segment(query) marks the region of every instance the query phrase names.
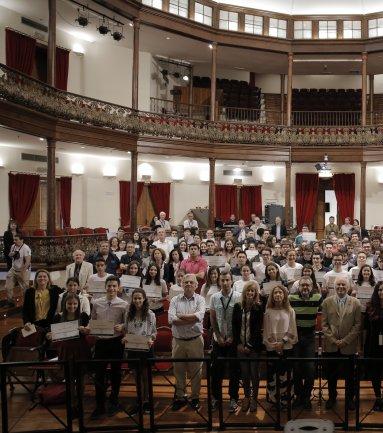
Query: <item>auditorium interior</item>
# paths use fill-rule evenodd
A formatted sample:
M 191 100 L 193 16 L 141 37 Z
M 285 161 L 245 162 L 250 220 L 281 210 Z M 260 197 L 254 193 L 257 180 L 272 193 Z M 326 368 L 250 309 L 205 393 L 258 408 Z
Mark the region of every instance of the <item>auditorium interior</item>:
M 86 259 L 97 252 L 102 242 L 116 237 L 141 245 L 141 237 L 158 242 L 156 228 L 162 211 L 169 224 L 166 236 L 175 248 L 181 238 L 200 249 L 212 229 L 218 255 L 226 255 L 227 230 L 236 236 L 238 252 L 253 242 L 256 253 L 246 254 L 254 266 L 263 258 L 258 242 L 275 254 L 275 245 L 285 242 L 303 258 L 305 248 L 326 258 L 326 243 L 333 245 L 332 258 L 342 249 L 336 242 L 346 233 L 343 249 L 349 253 L 349 276 L 358 265 L 359 250 L 376 239 L 370 266 L 371 273 L 383 254 L 383 2 L 376 0 L 267 0 L 0 0 L 0 234 L 15 220 L 23 243 L 30 248 L 29 286 L 35 285 L 36 270 L 47 270 L 52 285 L 64 289 L 75 251 L 82 250 Z M 356 356 L 344 360 L 345 371 L 352 367 L 355 407 L 349 406 L 349 376 L 345 374 L 338 383 L 338 404 L 329 408 L 327 365 L 320 310 L 315 321 L 315 360 L 277 358 L 277 370 L 286 366 L 288 400 L 286 406 L 279 395 L 275 404 L 270 404 L 267 354 L 264 346 L 254 367 L 259 370 L 259 391 L 256 410 L 244 411 L 245 392 L 240 379 L 238 409 L 231 411 L 231 372 L 223 373 L 222 394 L 217 403 L 211 389 L 218 365 L 210 362 L 211 346 L 218 343 L 209 319 L 204 325 L 200 399 L 186 399 L 182 410 L 174 410 L 176 382 L 172 352 L 172 326 L 167 312 L 174 298 L 165 300 L 160 314 L 156 313 L 157 329 L 153 358 L 143 364 L 126 356 L 119 364 L 122 379 L 119 402 L 121 410 L 114 416 L 91 418 L 95 400 L 94 383 L 97 379 L 97 359 L 78 362 L 61 359 L 46 340 L 17 350 L 17 362 L 9 357 L 14 330 L 24 330 L 24 289 L 17 279 L 11 300 L 6 285 L 16 256 L 9 259 L 5 235 L 0 237 L 0 334 L 2 351 L 0 367 L 1 415 L 2 432 L 191 431 L 288 431 L 289 422 L 331 420 L 333 429 L 375 431 L 383 429 L 383 401 L 379 411 L 368 372 L 370 364 L 382 372 L 364 352 L 368 311 L 362 309 Z M 295 404 L 293 378 L 298 364 L 316 367 L 309 407 Z M 198 229 L 191 228 L 192 242 L 184 233 L 191 211 Z M 240 239 L 242 219 L 255 239 Z M 149 397 L 143 396 L 137 377 L 146 376 Z M 254 232 L 252 215 L 261 218 L 261 233 Z M 379 346 L 383 346 L 383 300 L 380 321 Z M 357 242 L 352 244 L 353 227 L 359 229 Z M 208 274 L 197 278 L 199 292 Z M 281 394 L 282 376 L 277 376 L 277 394 Z M 113 381 L 113 362 L 105 375 Z M 336 230 L 328 229 L 330 216 L 334 218 Z M 278 216 L 287 234 L 279 233 Z M 351 232 L 342 230 L 348 217 Z M 238 374 L 243 365 L 232 359 Z M 262 238 L 265 229 L 271 232 L 269 238 Z M 206 260 L 210 267 L 221 261 Z M 136 403 L 137 413 L 128 409 Z

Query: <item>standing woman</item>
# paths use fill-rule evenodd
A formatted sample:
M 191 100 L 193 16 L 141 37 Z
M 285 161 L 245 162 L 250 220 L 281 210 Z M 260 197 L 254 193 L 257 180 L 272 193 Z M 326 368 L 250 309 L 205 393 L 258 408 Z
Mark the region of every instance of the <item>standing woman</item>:
M 138 335 L 147 337 L 148 341 L 148 345 L 147 350 L 127 350 L 127 359 L 139 359 L 142 369 L 140 378 L 136 372 L 136 379 L 137 387 L 141 387 L 141 393 L 143 401 L 143 409 L 145 413 L 150 413 L 150 409 L 148 401 L 149 396 L 147 368 L 148 368 L 147 359 L 154 357 L 153 344 L 156 338 L 157 331 L 156 328 L 156 319 L 155 315 L 149 308 L 149 303 L 144 290 L 140 288 L 133 290 L 132 299 L 127 316 L 126 322 L 124 326 L 125 335 L 122 340 L 123 345 L 129 341 L 129 335 Z M 130 414 L 134 414 L 138 412 L 138 406 L 135 406 Z
M 21 234 L 21 231 L 18 226 L 15 220 L 11 219 L 10 218 L 7 229 L 4 233 L 3 237 L 4 247 L 4 255 L 6 262 L 8 272 L 11 269 L 12 265 L 12 259 L 9 255 L 11 248 L 14 243 L 14 236 L 17 234 Z
M 252 412 L 256 411 L 259 385 L 259 375 L 258 362 L 255 361 L 259 356 L 262 346 L 262 335 L 263 309 L 260 301 L 259 284 L 255 281 L 249 281 L 244 286 L 242 293 L 241 303 L 236 303 L 234 307 L 232 320 L 233 326 L 233 341 L 237 349 L 239 357 L 251 359 L 251 361 L 241 362 L 241 372 L 245 397 L 242 403 L 242 411 L 246 413 L 249 409 Z
M 363 314 L 366 310 L 366 303 L 370 300 L 372 295 L 374 291 L 375 283 L 375 278 L 371 267 L 367 264 L 362 266 L 359 272 L 357 280 L 355 284 L 355 291 L 356 297 L 360 300 L 362 309 L 361 310 Z
M 266 347 L 268 357 L 273 358 L 277 357 L 280 358 L 292 355 L 293 347 L 298 340 L 295 313 L 289 302 L 287 289 L 282 285 L 278 285 L 272 289 L 271 293 L 268 299 L 263 325 L 263 342 Z M 288 390 L 289 386 L 288 377 L 288 371 L 291 370 L 287 363 L 269 361 L 267 368 L 267 394 L 268 400 L 274 404 L 277 404 L 277 375 L 279 376 L 280 392 L 280 401 L 282 406 L 286 405 L 288 398 Z
M 111 251 L 113 253 L 117 252 L 119 249 L 119 241 L 117 237 L 113 237 L 109 239 L 110 252 Z
M 227 263 L 230 263 L 231 259 L 235 257 L 235 249 L 233 241 L 231 239 L 227 239 L 224 243 L 224 252 L 223 254 L 226 258 Z
M 142 237 L 139 242 L 139 249 L 140 255 L 142 259 L 147 258 L 150 256 L 149 249 L 149 245 L 150 243 L 148 238 L 146 237 Z
M 166 258 L 166 254 L 164 250 L 160 248 L 155 248 L 152 252 L 150 262 L 156 264 L 160 270 L 160 278 L 163 279 L 167 274 L 168 276 L 168 264 L 164 262 Z
M 157 314 L 163 312 L 163 302 L 166 298 L 168 293 L 166 283 L 160 276 L 160 269 L 157 264 L 150 262 L 145 278 L 143 282 L 143 286 L 145 285 L 161 287 L 162 298 L 160 299 L 149 298 L 149 308 Z
M 382 342 L 383 334 L 383 281 L 379 281 L 376 285 L 370 301 L 367 305 L 365 319 L 365 328 L 367 332 L 364 349 L 364 356 L 370 358 L 383 358 L 383 346 Z M 373 411 L 383 411 L 383 404 L 381 386 L 383 367 L 381 362 L 372 360 L 365 365 L 371 373 L 371 380 L 376 400 L 373 407 Z
M 48 271 L 41 269 L 36 272 L 33 286 L 27 289 L 24 296 L 24 302 L 22 312 L 22 316 L 25 330 L 29 330 L 32 323 L 43 328 L 48 328 L 53 322 L 58 302 L 61 289 L 56 286 L 52 286 L 50 276 Z
M 174 284 L 176 283 L 176 274 L 178 270 L 183 259 L 182 254 L 178 247 L 172 250 L 169 255 L 168 265 L 167 269 L 167 273 L 164 278 L 167 283 Z

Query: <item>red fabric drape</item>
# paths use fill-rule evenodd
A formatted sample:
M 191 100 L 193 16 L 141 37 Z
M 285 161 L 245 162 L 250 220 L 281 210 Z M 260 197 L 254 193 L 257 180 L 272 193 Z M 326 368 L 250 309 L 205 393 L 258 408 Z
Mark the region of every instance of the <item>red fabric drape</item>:
M 29 216 L 36 200 L 37 194 L 38 194 L 40 177 L 38 175 L 18 174 L 9 173 L 9 196 L 10 218 L 15 219 L 21 227 L 25 223 Z
M 128 226 L 130 223 L 130 181 L 119 181 L 120 195 L 120 221 L 122 226 Z M 142 194 L 144 183 L 139 181 L 137 184 L 137 203 L 138 203 Z
M 306 224 L 310 226 L 317 208 L 317 199 L 318 195 L 319 179 L 318 174 L 308 174 L 296 173 L 296 205 L 297 225 L 299 232 L 301 229 L 303 224 Z
M 338 209 L 341 221 L 343 222 L 346 217 L 350 217 L 352 221 L 354 217 L 355 188 L 355 176 L 354 172 L 349 174 L 334 174 L 333 179 L 333 184 L 337 202 Z
M 158 215 L 163 210 L 169 218 L 170 202 L 170 183 L 151 183 L 149 187 L 150 195 L 152 199 L 154 208 L 156 215 Z
M 60 197 L 61 213 L 61 217 L 63 224 L 63 228 L 67 228 L 71 227 L 71 204 L 72 182 L 72 177 L 60 177 Z
M 250 221 L 250 215 L 254 212 L 257 216 L 261 217 L 263 213 L 262 210 L 262 203 L 261 186 L 243 186 L 241 189 L 241 202 L 240 217 L 244 219 L 246 223 Z
M 30 75 L 32 72 L 35 56 L 36 40 L 30 37 L 11 30 L 12 29 L 6 29 L 6 63 L 8 67 L 16 69 L 23 73 Z
M 69 51 L 58 47 L 56 47 L 55 75 L 55 87 L 62 90 L 67 91 L 68 74 L 69 66 Z
M 225 222 L 228 220 L 231 214 L 237 214 L 237 187 L 234 185 L 215 185 L 215 214 L 217 218 Z

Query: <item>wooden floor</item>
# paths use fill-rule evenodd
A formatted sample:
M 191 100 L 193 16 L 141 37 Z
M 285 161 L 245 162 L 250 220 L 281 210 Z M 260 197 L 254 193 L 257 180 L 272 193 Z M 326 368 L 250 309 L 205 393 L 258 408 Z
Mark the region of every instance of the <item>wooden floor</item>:
M 23 432 L 27 431 L 44 432 L 49 429 L 64 429 L 63 425 L 57 420 L 43 407 L 32 402 L 29 394 L 22 386 L 16 385 L 13 393 L 8 388 L 9 432 Z M 180 423 L 189 431 L 207 431 L 203 429 L 191 429 L 187 426 L 194 422 L 205 422 L 201 416 L 207 418 L 207 404 L 206 381 L 203 379 L 201 394 L 201 406 L 200 415 L 187 406 L 176 412 L 171 411 L 173 388 L 167 380 L 174 384 L 174 377 L 170 373 L 165 377 L 157 373 L 154 379 L 154 416 L 156 424 L 163 424 Z M 258 408 L 256 413 L 243 413 L 240 409 L 234 414 L 228 414 L 228 401 L 227 391 L 225 387 L 224 416 L 224 422 L 272 423 L 276 413 L 266 401 L 265 396 L 264 381 L 260 391 Z M 90 421 L 90 414 L 94 407 L 94 386 L 89 382 L 85 388 L 84 403 L 84 423 L 87 428 L 106 426 L 120 430 L 127 426 L 134 427 L 135 423 L 123 410 L 113 417 L 94 422 Z M 293 418 L 315 418 L 330 419 L 338 423 L 344 416 L 344 395 L 341 391 L 334 411 L 326 411 L 324 406 L 325 402 L 318 399 L 318 388 L 313 393 L 313 406 L 311 411 L 293 412 Z M 373 392 L 369 382 L 362 382 L 362 392 L 360 417 L 365 418 L 364 422 L 373 423 L 383 423 L 383 412 L 370 412 L 374 401 Z M 120 404 L 126 411 L 136 403 L 136 394 L 133 375 L 128 373 L 124 379 L 120 394 Z M 9 328 L 21 325 L 21 318 L 15 316 L 0 319 L 0 337 L 6 334 Z M 60 419 L 65 423 L 66 412 L 64 403 L 49 407 L 56 415 Z M 272 429 L 254 428 L 243 429 L 233 428 L 232 431 L 240 432 L 251 431 L 275 431 Z M 350 411 L 350 430 L 355 430 L 355 414 Z M 214 411 L 213 416 L 214 430 L 218 430 L 218 413 Z M 144 424 L 146 428 L 150 429 L 149 416 L 144 415 Z M 282 413 L 281 425 L 285 424 L 287 420 L 286 412 Z M 74 431 L 78 431 L 78 424 L 76 420 L 73 425 Z M 324 390 L 324 400 L 327 400 L 327 391 Z M 184 431 L 179 428 L 174 431 Z

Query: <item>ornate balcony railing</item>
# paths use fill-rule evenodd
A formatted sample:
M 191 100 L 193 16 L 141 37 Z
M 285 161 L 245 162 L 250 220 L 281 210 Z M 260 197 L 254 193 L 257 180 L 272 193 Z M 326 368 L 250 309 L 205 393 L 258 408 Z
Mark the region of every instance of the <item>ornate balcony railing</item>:
M 297 146 L 340 145 L 351 146 L 379 145 L 383 143 L 383 126 L 359 127 L 292 127 L 263 125 L 247 122 L 210 121 L 187 118 L 180 116 L 137 111 L 130 108 L 63 91 L 56 89 L 0 64 L 0 98 L 7 101 L 65 120 L 101 127 L 121 130 L 142 136 L 156 136 L 192 140 L 209 143 L 213 142 L 247 144 Z

